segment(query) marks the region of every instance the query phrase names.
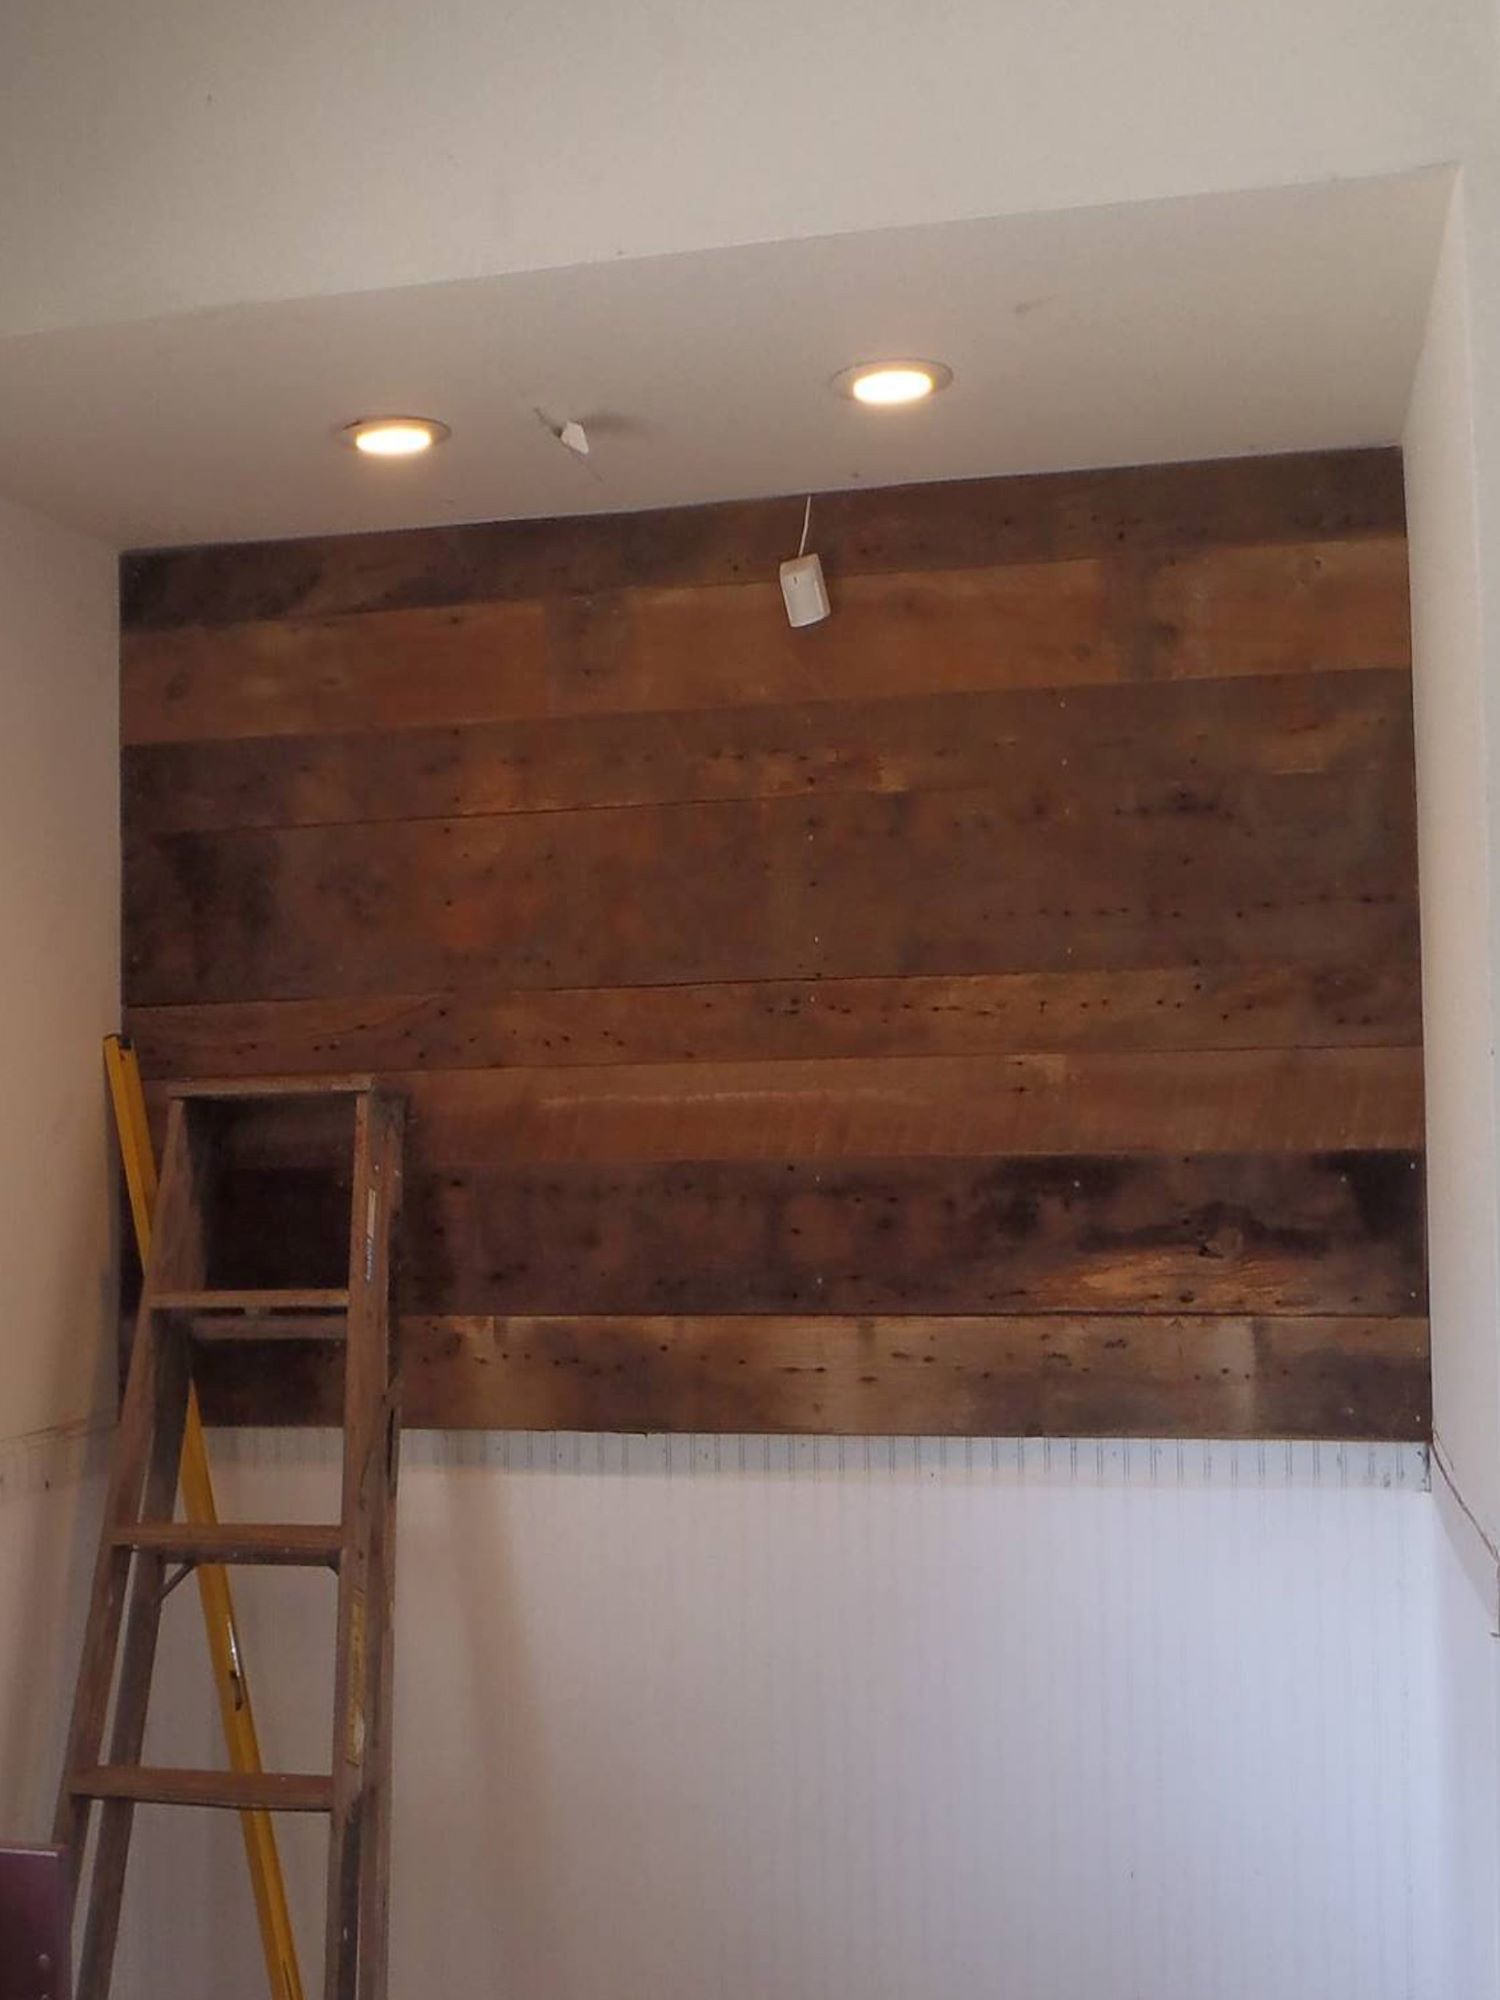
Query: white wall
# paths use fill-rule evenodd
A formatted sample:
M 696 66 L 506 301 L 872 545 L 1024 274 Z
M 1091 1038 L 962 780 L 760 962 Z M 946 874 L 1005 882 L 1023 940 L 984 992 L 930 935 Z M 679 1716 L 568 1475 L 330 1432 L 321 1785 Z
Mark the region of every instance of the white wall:
M 61 1769 L 68 1711 L 80 1651 L 88 1580 L 93 1567 L 109 1433 L 98 1430 L 39 1433 L 23 1439 L 0 1440 L 0 1843 L 49 1841 Z
M 393 1994 L 513 1994 L 517 2000 L 910 2000 L 989 1993 L 1030 2000 L 1458 2000 L 1443 1978 L 1433 1831 L 1439 1782 L 1431 1648 L 1435 1542 L 1420 1450 L 1226 1446 L 421 1436 L 408 1439 L 401 1505 Z M 263 1986 L 234 1826 L 164 1814 L 143 1818 L 123 2000 L 258 2000 Z M 327 1756 L 330 1580 L 259 1574 L 239 1592 L 264 1738 L 291 1765 Z M 229 1441 L 219 1462 L 226 1505 L 326 1513 L 336 1500 L 328 1438 L 273 1432 Z M 214 1731 L 195 1606 L 186 1590 L 171 1601 L 155 1743 L 179 1757 L 212 1752 Z M 320 1834 L 301 1823 L 286 1836 L 308 1973 L 314 1969 Z
M 0 1345 L 0 1439 L 88 1420 L 110 1402 L 108 1326 L 114 1323 L 112 1220 L 114 1195 L 100 1039 L 119 1025 L 118 656 L 115 561 L 111 551 L 0 501 L 0 938 L 5 942 L 0 1001 L 0 1260 L 5 1286 Z
M 1500 1537 L 1500 1343 L 1495 1339 L 1500 1287 L 1500 1156 L 1497 1152 L 1496 1083 L 1492 1030 L 1496 979 L 1491 922 L 1490 794 L 1492 770 L 1486 673 L 1486 624 L 1478 500 L 1464 187 L 1459 186 L 1446 238 L 1404 440 L 1411 567 L 1423 962 L 1430 1270 L 1437 1450 L 1492 1543 Z
M 993 1 L 763 0 L 755 8 L 645 0 L 625 9 L 606 0 L 448 0 L 439 17 L 415 0 L 257 0 L 9 0 L 0 13 L 1 333 L 148 317 L 209 305 L 362 290 L 749 242 L 1394 171 L 1459 157 L 1482 124 L 1494 59 L 1490 0 L 1262 0 L 1255 7 L 1204 6 L 1201 0 L 1065 0 L 996 6 Z
M 1432 1634 L 1437 1734 L 1431 1747 L 1439 1778 L 1439 1814 L 1435 1830 L 1445 1993 L 1471 2000 L 1493 2000 L 1500 1991 L 1500 1661 L 1492 1616 L 1476 1586 L 1474 1534 L 1440 1484 L 1432 1521 L 1435 1579 Z
M 0 1062 L 0 1580 L 0 1838 L 37 1838 L 48 1831 L 58 1774 L 59 1731 L 75 1666 L 82 1584 L 88 1565 L 99 1428 L 109 1412 L 114 1331 L 113 1194 L 99 1038 L 118 1024 L 119 897 L 117 653 L 114 558 L 110 552 L 0 501 Z
M 1487 2000 L 1500 1992 L 1500 1652 L 1500 1574 L 1500 1165 L 1496 1119 L 1497 975 L 1500 971 L 1500 790 L 1496 751 L 1500 721 L 1500 419 L 1500 212 L 1492 163 L 1478 157 L 1460 177 L 1404 440 L 1411 557 L 1423 956 L 1430 1272 L 1434 1392 L 1434 1451 L 1443 1469 L 1435 1655 L 1445 1783 L 1440 1837 L 1453 1991 Z

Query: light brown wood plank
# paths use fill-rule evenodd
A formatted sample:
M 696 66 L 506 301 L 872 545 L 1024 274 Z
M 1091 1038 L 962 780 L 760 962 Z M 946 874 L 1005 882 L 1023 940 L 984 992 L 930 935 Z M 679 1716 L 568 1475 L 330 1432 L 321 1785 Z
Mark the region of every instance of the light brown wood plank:
M 635 585 L 703 587 L 769 576 L 795 546 L 803 515 L 801 496 L 636 514 L 501 523 L 130 554 L 122 562 L 122 622 L 131 629 L 598 592 Z M 832 575 L 984 566 L 1148 549 L 1400 533 L 1405 516 L 1399 451 L 1387 449 L 1300 454 L 851 491 L 818 496 L 816 542 Z
M 1334 936 L 1355 962 L 1410 956 L 1415 946 L 1413 802 L 1406 773 L 1393 763 L 1346 782 L 1310 775 L 1244 779 L 1213 794 L 1139 800 L 1127 789 L 1094 798 L 1087 815 L 990 792 L 788 800 L 199 835 L 127 843 L 125 991 L 130 1004 L 304 997 L 461 987 L 478 976 L 518 986 L 567 987 L 771 978 L 878 976 L 1314 959 Z
M 401 612 L 350 621 L 265 622 L 219 630 L 191 627 L 169 633 L 122 635 L 121 720 L 124 743 L 202 738 L 300 735 L 355 728 L 388 729 L 547 713 L 546 621 L 540 604 L 514 603 L 457 610 Z
M 1161 556 L 1148 567 L 1145 598 L 1149 637 L 1149 671 L 1174 676 L 1280 674 L 1382 666 L 1410 674 L 1411 651 L 1406 542 L 1403 536 L 1290 547 L 1263 545 L 1195 551 Z
M 123 767 L 125 825 L 135 835 L 827 794 L 1005 789 L 1043 812 L 1063 795 L 1077 803 L 1095 784 L 1128 785 L 1135 797 L 1203 795 L 1246 774 L 1350 774 L 1397 759 L 1412 765 L 1410 676 L 1402 670 L 1219 680 L 909 697 L 878 702 L 826 700 L 798 705 L 472 725 L 468 727 L 146 745 L 126 750 Z
M 851 1060 L 843 1063 L 722 1063 L 402 1073 L 391 1080 L 411 1101 L 414 1162 L 431 1173 L 505 1163 L 837 1160 L 995 1155 L 1204 1153 L 1224 1149 L 1270 1154 L 1418 1151 L 1423 1143 L 1422 1060 L 1418 1049 L 1351 1049 Z M 252 1132 L 242 1134 L 241 1158 L 257 1159 Z
M 1112 574 L 1106 563 L 1093 560 L 964 571 L 847 578 L 835 585 L 838 613 L 817 627 L 790 628 L 773 568 L 761 582 L 720 589 L 632 589 L 598 596 L 557 599 L 548 606 L 549 675 L 553 706 L 561 714 L 601 716 L 761 707 L 768 704 L 884 699 L 977 690 L 1036 690 L 1120 681 L 1131 671 L 1133 652 L 1115 617 Z
M 1066 685 L 1121 678 L 1131 657 L 1111 632 L 1110 581 L 1099 561 L 927 576 L 852 578 L 842 587 L 839 618 L 808 632 L 789 628 L 773 570 L 767 581 L 712 590 L 634 590 L 536 605 L 506 603 L 127 634 L 122 643 L 122 731 L 127 745 L 362 732 L 612 713 L 649 713 L 899 696 L 929 691 Z
M 1341 1437 L 1424 1440 L 1429 1432 L 1428 1329 L 1424 1318 L 1103 1315 L 863 1317 L 821 1314 L 773 1317 L 408 1317 L 400 1329 L 409 1425 L 438 1428 L 813 1432 L 855 1435 Z M 216 1373 L 207 1388 L 210 1412 L 218 1422 L 327 1421 L 335 1392 L 333 1373 L 307 1360 L 290 1376 L 255 1369 L 240 1365 Z
M 790 629 L 775 579 L 715 589 L 633 589 L 536 605 L 506 603 L 127 634 L 122 642 L 122 731 L 127 745 L 390 732 L 508 722 L 537 787 L 565 781 L 568 767 L 539 753 L 570 738 L 541 732 L 538 719 L 646 715 L 1008 691 L 1014 696 L 1146 677 L 1211 678 L 1410 668 L 1405 542 L 1386 538 L 1212 551 L 1156 560 L 1138 573 L 1101 560 L 848 578 L 837 586 L 835 616 L 815 628 Z M 420 747 L 415 764 L 433 763 L 438 787 L 452 758 L 440 744 Z M 615 782 L 641 760 L 626 729 Z M 253 768 L 244 752 L 230 775 Z M 755 727 L 739 725 L 754 750 Z M 574 730 L 585 751 L 595 737 Z
M 610 713 L 728 708 L 738 705 L 995 690 L 1086 689 L 1129 679 L 1209 678 L 1411 668 L 1405 541 L 1385 538 L 1195 551 L 1192 555 L 851 578 L 833 584 L 834 616 L 814 628 L 788 628 L 775 580 L 731 589 L 630 590 L 597 597 L 558 599 L 549 608 L 549 668 L 558 711 Z

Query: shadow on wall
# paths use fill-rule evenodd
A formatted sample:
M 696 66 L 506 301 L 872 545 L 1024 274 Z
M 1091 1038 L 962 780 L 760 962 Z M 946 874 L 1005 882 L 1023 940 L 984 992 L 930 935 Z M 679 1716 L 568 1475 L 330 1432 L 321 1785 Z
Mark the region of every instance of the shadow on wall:
M 50 1836 L 106 1480 L 110 1433 L 85 1427 L 0 1443 L 0 1735 L 0 1837 L 25 1842 L 45 1842 Z

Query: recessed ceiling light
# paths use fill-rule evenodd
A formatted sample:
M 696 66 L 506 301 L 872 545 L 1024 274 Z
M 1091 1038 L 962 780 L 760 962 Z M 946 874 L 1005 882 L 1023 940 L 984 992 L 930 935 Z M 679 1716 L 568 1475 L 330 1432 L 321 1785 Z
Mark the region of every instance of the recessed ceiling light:
M 344 427 L 340 435 L 356 449 L 367 455 L 386 458 L 410 457 L 423 453 L 449 436 L 449 427 L 435 420 L 413 417 L 385 417 L 355 422 Z
M 889 407 L 923 401 L 953 381 L 953 371 L 943 363 L 928 361 L 908 361 L 859 364 L 843 371 L 834 378 L 834 385 L 841 393 L 870 406 Z

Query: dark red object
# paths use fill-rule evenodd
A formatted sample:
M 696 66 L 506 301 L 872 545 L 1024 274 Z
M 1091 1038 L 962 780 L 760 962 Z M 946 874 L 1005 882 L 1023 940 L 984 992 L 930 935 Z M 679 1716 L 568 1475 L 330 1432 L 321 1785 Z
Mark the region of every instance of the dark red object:
M 68 2000 L 71 1992 L 67 1960 L 67 1891 L 65 1858 L 57 1849 L 0 1847 L 0 2000 Z

